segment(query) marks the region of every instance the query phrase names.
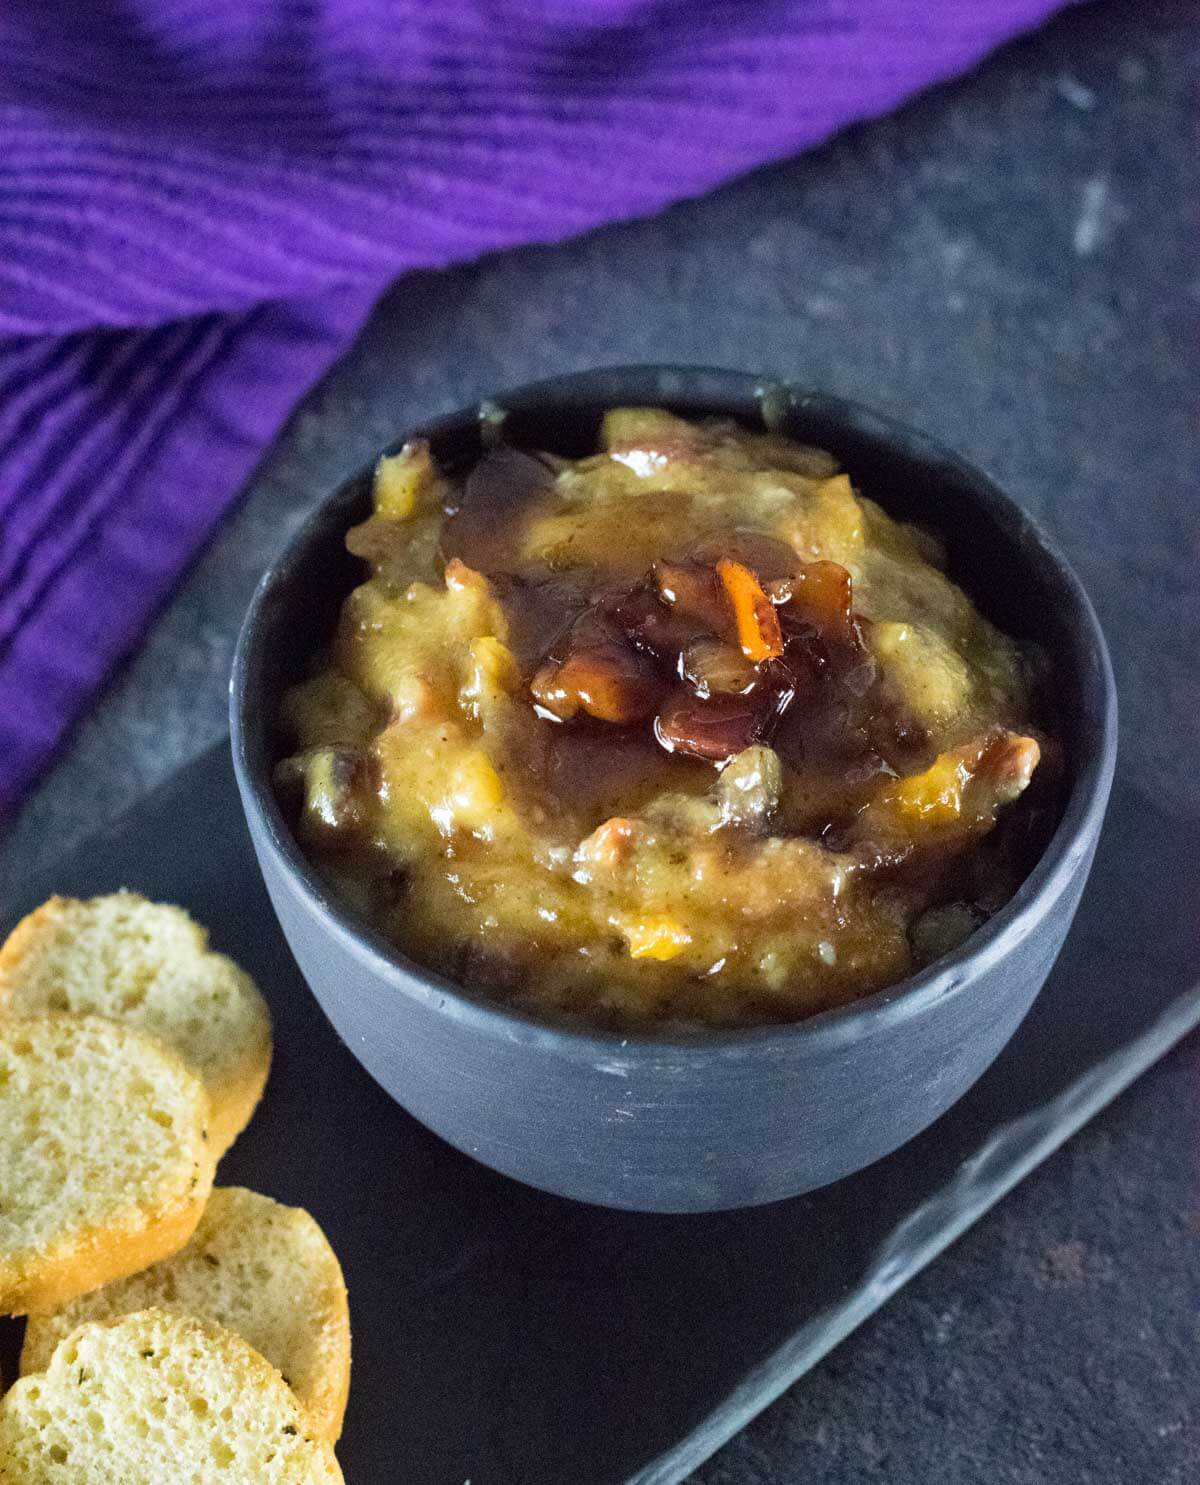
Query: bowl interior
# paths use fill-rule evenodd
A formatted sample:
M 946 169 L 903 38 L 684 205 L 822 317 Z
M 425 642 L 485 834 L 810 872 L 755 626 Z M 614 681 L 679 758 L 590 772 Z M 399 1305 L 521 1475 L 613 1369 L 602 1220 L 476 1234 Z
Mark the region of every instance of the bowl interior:
M 505 441 L 576 456 L 594 450 L 601 416 L 608 406 L 636 404 L 664 406 L 685 416 L 725 415 L 826 448 L 841 460 L 856 486 L 895 516 L 930 526 L 946 541 L 952 575 L 990 619 L 1014 637 L 1042 645 L 1053 655 L 1055 729 L 1064 748 L 1065 779 L 1059 824 L 1052 840 L 1016 897 L 958 952 L 938 965 L 967 956 L 1018 910 L 1071 848 L 1111 771 L 1115 734 L 1115 699 L 1104 641 L 1085 593 L 1067 564 L 1033 520 L 981 473 L 929 438 L 855 403 L 734 372 L 693 368 L 608 368 L 536 384 L 404 433 L 429 437 L 436 458 L 451 468 L 469 465 L 483 450 L 502 412 Z M 295 844 L 272 795 L 271 767 L 284 748 L 274 724 L 282 692 L 303 674 L 311 656 L 330 636 L 345 594 L 361 579 L 362 565 L 343 548 L 344 530 L 369 512 L 373 464 L 346 482 L 305 524 L 261 582 L 239 642 L 231 700 L 235 751 L 271 831 L 292 867 L 336 916 L 350 919 L 333 905 Z M 880 998 L 894 1002 L 898 991 L 930 976 L 925 973 L 814 1021 L 850 1017 Z M 381 944 L 368 925 L 350 926 L 378 948 Z M 417 974 L 447 983 L 417 966 Z

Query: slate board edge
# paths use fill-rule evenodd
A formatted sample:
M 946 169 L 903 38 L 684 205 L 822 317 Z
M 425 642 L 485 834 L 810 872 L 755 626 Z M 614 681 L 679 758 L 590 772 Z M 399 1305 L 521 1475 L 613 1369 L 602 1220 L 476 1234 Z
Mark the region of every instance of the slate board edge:
M 903 1265 L 888 1262 L 888 1252 L 894 1241 L 877 1256 L 853 1300 L 816 1318 L 743 1381 L 720 1407 L 676 1446 L 627 1479 L 626 1485 L 678 1485 L 796 1382 L 1055 1151 L 1200 1024 L 1200 984 L 1178 996 L 1146 1032 L 1094 1066 L 1089 1077 L 1025 1116 L 1014 1130 L 1044 1124 L 1048 1116 L 1059 1120 L 1010 1167 L 1009 1177 L 998 1183 L 994 1178 L 969 1197 L 955 1218 L 945 1219 L 930 1238 L 914 1248 Z M 913 1213 L 906 1227 L 928 1220 L 931 1210 L 945 1206 L 961 1183 Z

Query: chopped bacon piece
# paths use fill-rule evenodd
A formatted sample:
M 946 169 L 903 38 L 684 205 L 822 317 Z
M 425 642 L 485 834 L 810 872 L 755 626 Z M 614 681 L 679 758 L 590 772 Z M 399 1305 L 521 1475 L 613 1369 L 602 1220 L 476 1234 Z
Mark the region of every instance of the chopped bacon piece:
M 589 613 L 572 629 L 563 661 L 549 660 L 533 677 L 530 690 L 542 710 L 561 721 L 570 721 L 581 710 L 596 719 L 611 723 L 632 723 L 652 713 L 659 697 L 659 685 L 646 660 L 608 625 Z
M 850 572 L 842 565 L 828 560 L 820 560 L 802 565 L 793 576 L 778 580 L 768 586 L 774 602 L 783 607 L 789 619 L 813 625 L 821 635 L 833 640 L 851 644 L 854 640 L 852 606 L 852 581 Z
M 699 697 L 706 698 L 716 695 L 746 695 L 763 681 L 762 673 L 737 647 L 710 636 L 704 636 L 693 640 L 684 648 L 679 660 L 679 669 L 683 678 L 689 682 Z
M 705 629 L 703 623 L 667 606 L 650 588 L 636 589 L 611 607 L 612 620 L 628 637 L 637 648 L 649 654 L 672 670 L 677 668 L 681 654 Z
M 595 865 L 611 869 L 617 866 L 630 852 L 636 833 L 635 821 L 620 817 L 612 817 L 604 822 L 581 842 L 576 852 L 577 859 Z
M 726 695 L 700 701 L 690 689 L 678 688 L 668 698 L 655 720 L 655 735 L 664 749 L 713 762 L 723 762 L 756 742 L 772 719 L 772 709 L 755 699 Z
M 735 620 L 724 587 L 713 567 L 692 563 L 675 563 L 657 560 L 653 567 L 653 578 L 662 601 L 675 611 L 689 619 L 697 621 L 709 632 L 722 637 L 733 637 Z

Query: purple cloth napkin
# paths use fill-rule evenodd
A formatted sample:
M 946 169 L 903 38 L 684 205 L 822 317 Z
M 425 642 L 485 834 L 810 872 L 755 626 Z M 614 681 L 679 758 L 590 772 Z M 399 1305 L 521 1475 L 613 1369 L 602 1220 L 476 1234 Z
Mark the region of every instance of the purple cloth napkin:
M 271 0 L 10 0 L 0 10 L 0 813 L 15 803 L 111 668 L 130 648 L 294 404 L 343 350 L 385 285 L 408 267 L 445 264 L 513 243 L 558 239 L 602 222 L 647 212 L 825 137 L 842 123 L 883 112 L 920 87 L 964 69 L 1006 37 L 1046 17 L 1060 0 Z

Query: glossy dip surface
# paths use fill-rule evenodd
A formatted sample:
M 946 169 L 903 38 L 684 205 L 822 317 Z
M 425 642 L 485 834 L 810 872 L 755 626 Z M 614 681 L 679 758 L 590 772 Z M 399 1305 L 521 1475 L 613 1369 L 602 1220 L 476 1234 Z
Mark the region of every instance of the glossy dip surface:
M 895 521 L 824 452 L 723 420 L 687 421 L 659 408 L 620 408 L 604 417 L 598 453 L 575 460 L 497 445 L 468 470 L 442 471 L 419 440 L 378 465 L 372 515 L 346 535 L 365 579 L 346 599 L 335 635 L 281 705 L 286 751 L 275 780 L 304 848 L 339 895 L 412 958 L 521 1010 L 603 1026 L 746 1025 L 797 1020 L 892 984 L 955 946 L 1011 896 L 1032 862 L 1052 812 L 1056 746 L 1047 733 L 1041 656 L 997 631 L 947 575 L 938 534 Z

